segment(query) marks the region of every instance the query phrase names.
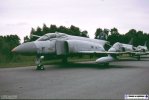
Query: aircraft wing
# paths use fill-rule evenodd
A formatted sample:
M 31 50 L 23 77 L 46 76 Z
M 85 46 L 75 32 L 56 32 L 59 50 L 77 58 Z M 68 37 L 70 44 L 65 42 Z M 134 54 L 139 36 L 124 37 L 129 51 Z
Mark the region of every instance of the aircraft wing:
M 116 52 L 102 51 L 78 51 L 78 53 L 85 54 L 109 54 L 113 55 L 111 54 L 115 55 L 126 54 L 130 54 L 141 55 L 145 55 L 149 54 L 149 52 L 133 52 L 129 51 L 123 52 L 118 51 L 120 52 Z
M 148 55 L 149 53 L 149 52 L 132 52 L 133 54 L 138 55 Z
M 80 51 L 77 53 L 86 54 L 113 54 L 117 55 L 122 54 L 131 54 L 133 52 L 114 52 L 102 51 Z

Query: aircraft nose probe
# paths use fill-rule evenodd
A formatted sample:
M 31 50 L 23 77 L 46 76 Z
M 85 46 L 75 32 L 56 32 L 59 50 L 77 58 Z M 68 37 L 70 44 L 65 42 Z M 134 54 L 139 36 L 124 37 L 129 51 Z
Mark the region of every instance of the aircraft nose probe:
M 13 53 L 37 53 L 37 48 L 34 42 L 26 42 L 28 43 L 24 43 L 18 46 L 13 49 L 12 50 Z

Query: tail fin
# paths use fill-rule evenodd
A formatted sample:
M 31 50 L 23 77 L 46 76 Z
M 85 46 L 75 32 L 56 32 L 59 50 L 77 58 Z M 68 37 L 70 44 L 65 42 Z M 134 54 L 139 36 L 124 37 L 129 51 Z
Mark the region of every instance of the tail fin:
M 35 37 L 40 38 L 41 36 L 31 34 L 30 37 L 30 38 Z
M 101 32 L 97 38 L 103 40 L 107 40 L 107 36 L 108 37 L 106 33 L 105 32 Z
M 133 38 L 131 38 L 131 40 L 129 42 L 130 45 L 133 45 Z
M 147 46 L 147 41 L 145 41 L 144 46 Z

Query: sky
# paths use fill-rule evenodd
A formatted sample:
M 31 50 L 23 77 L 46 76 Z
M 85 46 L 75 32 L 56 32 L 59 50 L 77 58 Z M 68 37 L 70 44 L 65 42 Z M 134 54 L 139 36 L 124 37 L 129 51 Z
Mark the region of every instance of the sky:
M 90 37 L 90 38 L 94 38 L 94 34 L 97 28 L 106 28 L 110 29 L 116 27 L 122 35 L 123 34 L 127 32 L 131 29 L 134 29 L 143 31 L 147 33 L 149 33 L 149 0 L 0 0 L 0 35 L 8 35 L 13 34 L 13 35 L 17 34 L 21 39 L 21 41 L 23 41 L 23 37 L 30 34 L 31 29 L 32 27 L 36 29 L 38 26 L 42 27 L 44 22 L 48 27 L 52 24 L 54 24 L 58 26 L 62 25 L 68 27 L 72 25 L 74 25 L 78 27 L 83 31 L 83 30 L 87 30 Z

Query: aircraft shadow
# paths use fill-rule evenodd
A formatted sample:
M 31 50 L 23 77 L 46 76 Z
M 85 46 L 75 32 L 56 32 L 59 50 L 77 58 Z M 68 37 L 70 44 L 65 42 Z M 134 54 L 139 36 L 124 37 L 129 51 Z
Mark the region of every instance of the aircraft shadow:
M 85 68 L 83 69 L 87 68 L 96 69 L 102 69 L 100 70 L 104 69 L 102 70 L 106 69 L 121 68 L 138 68 L 134 66 L 117 65 L 112 65 L 112 64 L 108 66 L 100 64 L 95 64 L 97 63 L 93 64 L 95 63 L 87 63 L 89 64 L 83 63 L 76 63 L 70 62 L 72 63 L 62 64 L 56 64 L 56 65 L 52 67 L 51 68 L 49 64 L 46 68 L 47 70 L 58 69 L 80 69 Z
M 47 71 L 48 70 L 52 70 L 65 69 L 79 69 L 83 68 L 86 69 L 84 68 L 99 69 L 103 70 L 106 69 L 117 69 L 132 68 L 140 68 L 140 67 L 136 65 L 136 63 L 141 63 L 143 61 L 149 61 L 149 59 L 145 58 L 143 58 L 139 61 L 136 59 L 120 59 L 117 61 L 113 63 L 115 64 L 111 63 L 110 62 L 109 66 L 106 66 L 102 64 L 97 64 L 94 62 L 69 62 L 66 64 L 64 64 L 60 62 L 52 64 L 52 65 L 47 63 L 45 67 Z M 127 63 L 126 65 L 122 63 L 124 62 L 128 62 L 128 65 Z M 116 62 L 122 62 L 121 64 L 117 64 Z M 129 66 L 129 62 L 130 63 L 135 63 L 134 65 L 130 64 Z

